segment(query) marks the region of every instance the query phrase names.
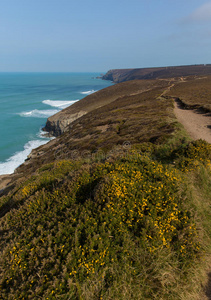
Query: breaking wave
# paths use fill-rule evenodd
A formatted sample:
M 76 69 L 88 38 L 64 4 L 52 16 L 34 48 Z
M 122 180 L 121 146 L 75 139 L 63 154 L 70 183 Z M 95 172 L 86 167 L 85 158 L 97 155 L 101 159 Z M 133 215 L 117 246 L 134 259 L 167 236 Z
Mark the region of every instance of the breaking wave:
M 47 118 L 57 113 L 58 112 L 60 111 L 58 110 L 41 110 L 33 109 L 35 110 L 25 112 L 17 113 L 22 117 L 30 117 L 43 118 Z
M 69 106 L 78 101 L 79 100 L 45 100 L 41 102 L 44 104 L 49 105 L 53 107 L 56 107 L 60 109 L 63 109 Z
M 91 90 L 87 91 L 81 92 L 81 94 L 88 95 L 96 92 L 98 90 Z
M 7 158 L 6 162 L 0 163 L 0 175 L 11 174 L 13 173 L 15 169 L 23 163 L 32 150 L 48 142 L 48 140 L 32 140 L 25 144 L 24 149 L 25 150 L 17 152 L 8 159 Z

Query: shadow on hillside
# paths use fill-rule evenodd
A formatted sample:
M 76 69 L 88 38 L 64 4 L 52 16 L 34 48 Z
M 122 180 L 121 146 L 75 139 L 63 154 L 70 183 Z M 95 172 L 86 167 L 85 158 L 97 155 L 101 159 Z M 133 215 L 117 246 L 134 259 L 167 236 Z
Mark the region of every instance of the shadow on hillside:
M 175 101 L 176 105 L 179 109 L 188 110 L 192 110 L 194 113 L 199 114 L 203 114 L 203 116 L 208 117 L 210 117 L 211 115 L 211 114 L 210 110 L 207 109 L 198 105 L 186 105 L 181 99 L 177 98 L 175 98 Z
M 185 105 L 179 98 L 175 98 L 175 102 L 178 108 L 181 109 L 187 109 Z
M 207 285 L 205 288 L 205 293 L 208 299 L 211 300 L 211 271 L 208 275 L 208 279 L 209 277 Z
M 0 218 L 4 217 L 6 214 L 16 207 L 15 204 L 16 203 L 14 203 L 10 200 L 3 205 L 2 206 L 0 210 Z

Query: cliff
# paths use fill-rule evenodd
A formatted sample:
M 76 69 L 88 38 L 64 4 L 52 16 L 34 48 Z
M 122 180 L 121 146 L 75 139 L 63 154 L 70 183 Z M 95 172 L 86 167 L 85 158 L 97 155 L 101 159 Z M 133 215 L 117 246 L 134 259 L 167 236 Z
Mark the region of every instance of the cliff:
M 177 77 L 188 76 L 192 76 L 211 75 L 211 65 L 210 64 L 206 65 L 199 65 L 183 66 L 179 66 L 151 68 L 124 69 L 116 69 L 108 71 L 101 79 L 113 81 L 114 83 L 118 83 L 126 81 L 134 80 L 159 79 L 172 78 Z

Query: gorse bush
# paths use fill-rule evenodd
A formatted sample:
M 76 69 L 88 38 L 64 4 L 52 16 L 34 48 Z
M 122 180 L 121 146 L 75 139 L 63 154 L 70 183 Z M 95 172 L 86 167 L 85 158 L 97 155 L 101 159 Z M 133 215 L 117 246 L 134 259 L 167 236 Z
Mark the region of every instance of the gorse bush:
M 199 140 L 189 143 L 187 146 L 176 152 L 177 158 L 177 164 L 180 169 L 184 171 L 192 170 L 201 163 L 207 166 L 211 164 L 211 145 L 206 142 L 203 140 Z
M 197 248 L 196 244 L 189 243 L 190 239 L 186 240 L 187 236 L 195 237 L 195 230 L 189 212 L 185 210 L 183 202 L 184 196 L 179 191 L 182 183 L 180 174 L 177 171 L 150 160 L 148 157 L 144 158 L 136 155 L 134 159 L 131 155 L 130 160 L 124 160 L 119 162 L 112 166 L 107 178 L 107 182 L 103 186 L 103 193 L 101 192 L 100 197 L 106 204 L 103 209 L 112 217 L 109 222 L 116 221 L 115 229 L 121 233 L 125 231 L 133 233 L 134 236 L 140 239 L 144 246 L 147 246 L 150 253 L 160 247 L 176 247 L 180 254 L 178 255 L 191 255 L 193 251 Z M 183 239 L 178 237 L 178 232 L 184 230 Z
M 197 227 L 186 189 L 183 164 L 169 165 L 156 161 L 152 151 L 142 151 L 133 150 L 122 157 L 115 156 L 106 162 L 61 161 L 44 166 L 33 176 L 6 197 L 1 198 L 4 207 L 7 203 L 12 203 L 11 208 L 0 221 L 1 241 L 1 250 L 0 299 L 142 299 L 178 299 L 177 281 L 186 278 L 189 269 L 200 256 L 200 246 Z M 177 153 L 177 159 L 181 161 L 191 158 L 206 164 L 210 149 L 207 143 L 198 142 L 183 149 L 182 158 Z M 205 154 L 199 152 L 203 149 Z

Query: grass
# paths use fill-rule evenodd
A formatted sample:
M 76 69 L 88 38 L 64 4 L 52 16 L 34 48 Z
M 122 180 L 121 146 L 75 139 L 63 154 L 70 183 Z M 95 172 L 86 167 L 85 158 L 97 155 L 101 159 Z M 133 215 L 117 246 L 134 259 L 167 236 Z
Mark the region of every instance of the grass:
M 197 278 L 196 270 L 203 269 L 203 259 L 208 250 L 210 230 L 210 217 L 206 211 L 210 202 L 210 162 L 211 156 L 210 145 L 202 140 L 181 145 L 169 145 L 169 155 L 168 164 L 162 155 L 162 147 L 146 143 L 120 152 L 120 148 L 106 159 L 81 159 L 77 161 L 70 160 L 60 161 L 43 166 L 36 174 L 18 186 L 7 196 L 1 198 L 2 205 L 13 202 L 10 212 L 0 219 L 1 241 L 1 254 L 0 295 L 1 299 L 32 299 L 36 298 L 47 299 L 190 299 L 199 292 L 203 278 Z M 206 194 L 205 206 L 199 206 Z

